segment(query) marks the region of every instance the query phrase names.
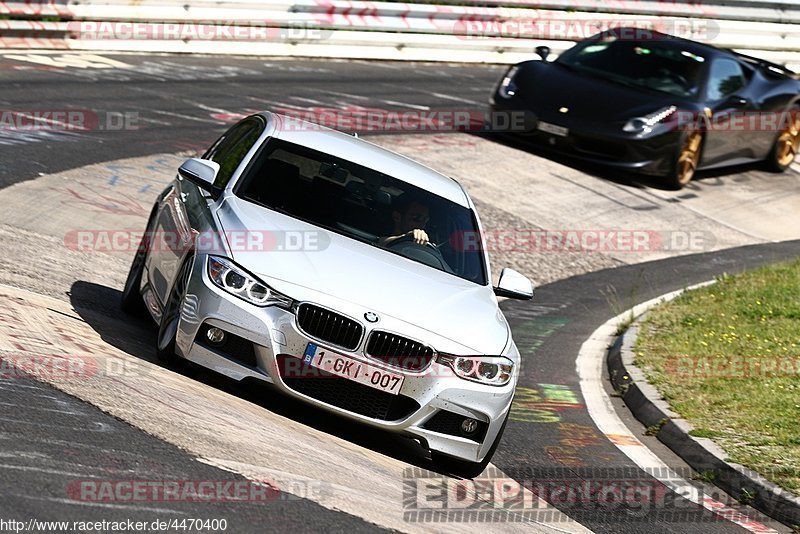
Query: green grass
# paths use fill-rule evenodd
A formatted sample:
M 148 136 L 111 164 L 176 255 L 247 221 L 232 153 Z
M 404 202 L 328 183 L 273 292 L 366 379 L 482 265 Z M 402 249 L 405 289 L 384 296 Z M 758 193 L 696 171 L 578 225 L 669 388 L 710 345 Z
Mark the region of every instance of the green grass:
M 697 430 L 694 435 L 711 438 L 723 448 L 731 461 L 747 466 L 788 490 L 800 494 L 800 259 L 793 262 L 767 267 L 735 276 L 721 276 L 716 284 L 686 293 L 673 301 L 653 309 L 643 322 L 635 348 L 636 362 L 676 412 L 686 418 Z

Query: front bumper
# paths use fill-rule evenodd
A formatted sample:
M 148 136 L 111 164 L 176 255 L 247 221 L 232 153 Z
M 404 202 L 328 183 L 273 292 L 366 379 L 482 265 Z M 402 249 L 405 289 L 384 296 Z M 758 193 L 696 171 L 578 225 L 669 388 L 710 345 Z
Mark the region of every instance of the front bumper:
M 363 351 L 369 328 L 356 349 L 348 351 L 312 337 L 300 330 L 294 312 L 276 306 L 260 308 L 221 291 L 207 277 L 205 254 L 197 254 L 176 337 L 176 350 L 180 356 L 234 379 L 254 378 L 272 384 L 286 394 L 352 420 L 421 440 L 431 450 L 473 462 L 482 461 L 495 439 L 510 408 L 516 379 L 501 387 L 483 385 L 458 378 L 447 366 L 434 361 L 421 371 L 401 370 L 364 355 Z M 404 376 L 404 382 L 397 396 L 370 388 L 344 378 L 307 378 L 316 382 L 300 382 L 296 374 L 291 380 L 280 369 L 291 358 L 293 369 L 297 368 L 309 342 L 328 350 Z M 215 326 L 241 339 L 246 349 L 252 348 L 252 353 L 242 356 L 214 348 L 197 335 L 209 326 Z M 465 437 L 431 429 L 441 430 L 441 425 L 431 423 L 435 416 L 438 423 L 443 419 L 442 411 L 474 419 L 485 424 L 479 436 Z M 352 408 L 363 398 L 363 402 L 389 403 L 385 415 L 365 415 Z M 325 392 L 336 387 L 336 392 Z
M 647 175 L 660 176 L 668 175 L 674 168 L 681 132 L 669 131 L 654 135 L 638 136 L 608 127 L 588 124 L 574 118 L 567 119 L 563 116 L 546 116 L 538 114 L 531 110 L 526 110 L 525 128 L 507 132 L 499 131 L 493 133 L 504 136 L 511 136 L 516 141 L 529 146 L 564 155 L 591 163 Z M 517 104 L 514 100 L 502 100 L 496 96 L 490 104 L 490 113 L 508 113 L 518 109 Z M 546 132 L 538 129 L 539 120 L 568 128 L 568 133 L 564 136 Z

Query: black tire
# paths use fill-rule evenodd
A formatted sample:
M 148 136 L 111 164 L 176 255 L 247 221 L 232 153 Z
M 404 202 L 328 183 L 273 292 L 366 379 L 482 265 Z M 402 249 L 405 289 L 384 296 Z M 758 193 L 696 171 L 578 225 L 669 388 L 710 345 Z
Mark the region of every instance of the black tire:
M 434 464 L 439 471 L 452 475 L 467 479 L 472 479 L 480 475 L 487 467 L 495 453 L 500 442 L 508 421 L 510 409 L 492 445 L 482 462 L 472 462 L 455 458 L 435 451 L 431 451 L 431 457 Z
M 141 316 L 145 314 L 146 308 L 140 292 L 141 281 L 143 276 L 145 261 L 150 245 L 150 230 L 152 222 L 155 216 L 155 209 L 149 219 L 143 235 L 133 259 L 129 271 L 122 293 L 120 305 L 122 311 L 128 314 L 133 315 Z
M 688 185 L 694 176 L 702 154 L 704 140 L 703 131 L 694 129 L 685 132 L 681 137 L 672 170 L 666 177 L 666 186 L 674 190 L 679 190 Z
M 800 149 L 800 108 L 795 108 L 789 111 L 789 117 L 781 123 L 783 127 L 776 137 L 769 154 L 764 161 L 764 166 L 766 170 L 778 173 L 784 172 L 794 161 L 797 154 Z
M 156 357 L 162 362 L 169 365 L 176 365 L 180 360 L 175 350 L 176 336 L 183 301 L 185 297 L 194 258 L 194 254 L 189 254 L 183 262 L 173 285 L 161 316 L 156 344 Z

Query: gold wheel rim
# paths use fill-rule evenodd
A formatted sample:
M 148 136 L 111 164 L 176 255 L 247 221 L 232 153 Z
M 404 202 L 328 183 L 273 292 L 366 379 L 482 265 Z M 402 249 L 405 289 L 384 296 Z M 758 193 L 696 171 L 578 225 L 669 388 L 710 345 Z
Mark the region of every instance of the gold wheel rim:
M 794 112 L 785 128 L 778 137 L 777 144 L 777 163 L 783 167 L 789 166 L 794 160 L 800 147 L 800 116 L 798 112 Z
M 702 135 L 699 131 L 695 131 L 688 134 L 685 140 L 678 159 L 678 171 L 677 176 L 680 184 L 685 185 L 690 182 L 696 170 L 699 160 Z

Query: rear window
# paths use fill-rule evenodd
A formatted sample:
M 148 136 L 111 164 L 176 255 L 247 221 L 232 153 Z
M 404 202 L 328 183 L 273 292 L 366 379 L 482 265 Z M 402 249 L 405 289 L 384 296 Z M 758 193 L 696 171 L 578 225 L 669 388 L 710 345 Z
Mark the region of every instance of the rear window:
M 332 155 L 280 140 L 272 139 L 258 157 L 235 194 L 246 200 L 399 255 L 481 285 L 486 285 L 486 269 L 479 243 L 477 223 L 472 210 L 412 185 L 400 179 Z M 427 234 L 431 245 L 422 245 L 400 235 L 420 229 Z

